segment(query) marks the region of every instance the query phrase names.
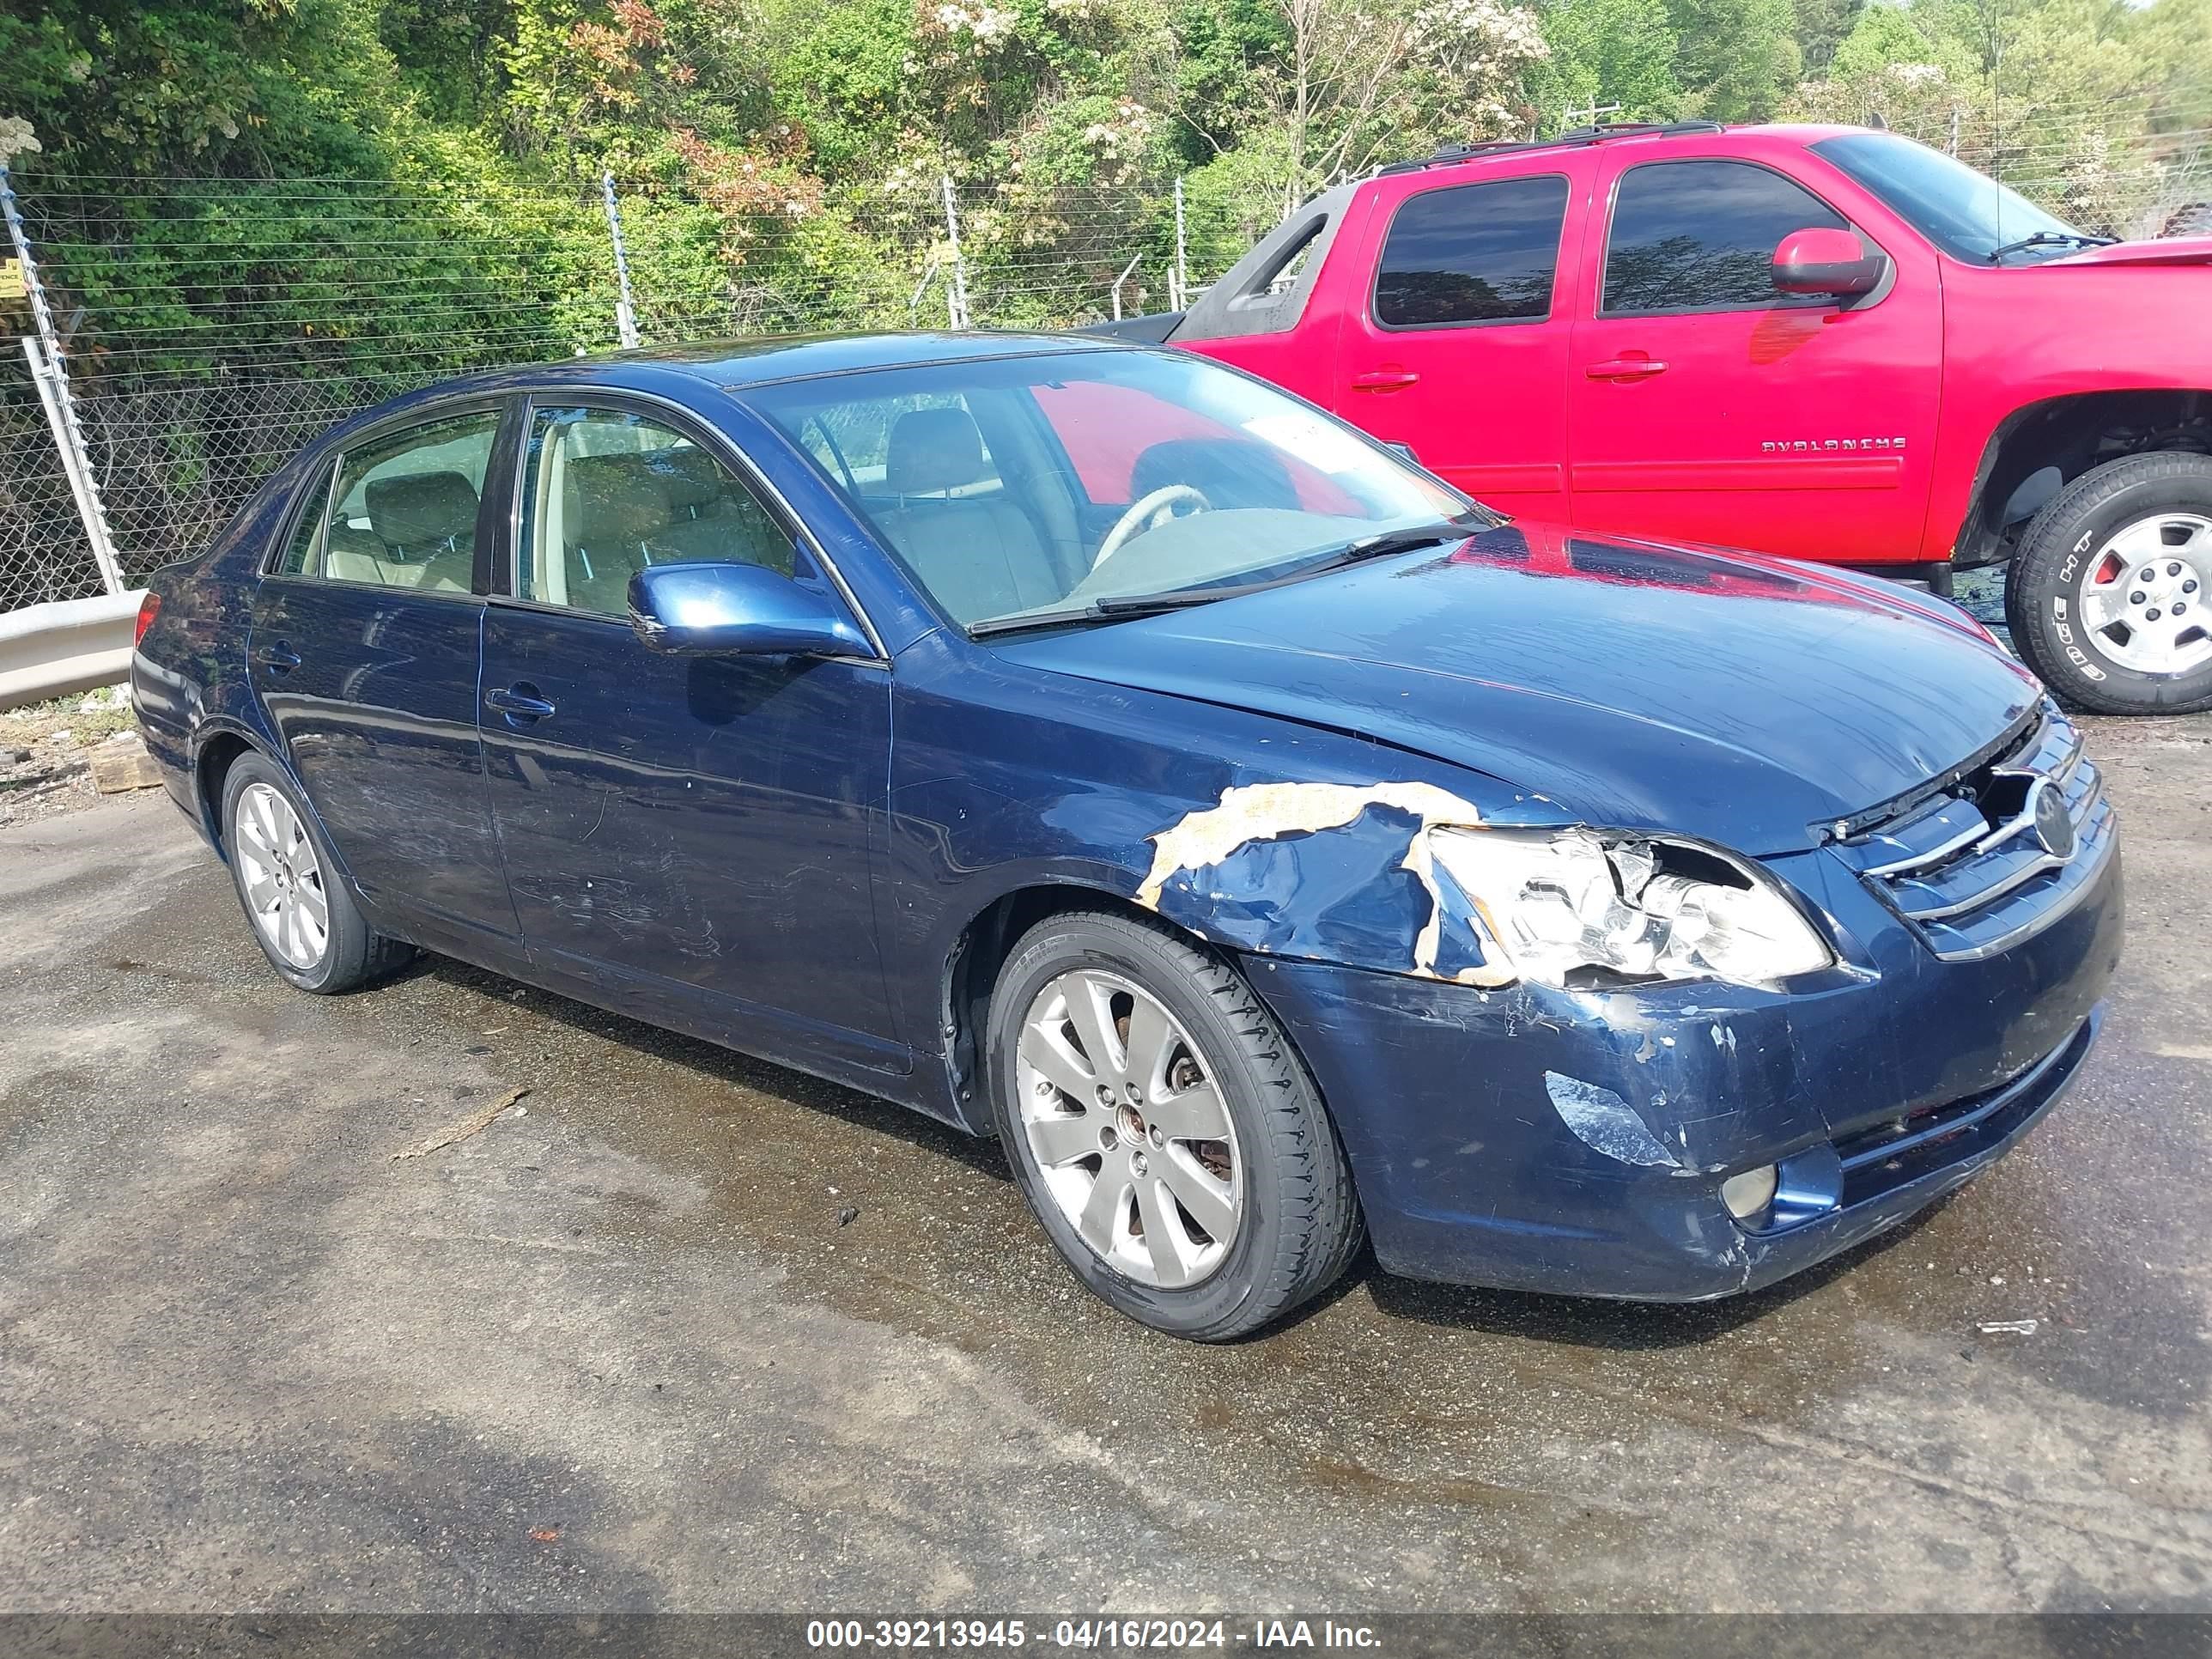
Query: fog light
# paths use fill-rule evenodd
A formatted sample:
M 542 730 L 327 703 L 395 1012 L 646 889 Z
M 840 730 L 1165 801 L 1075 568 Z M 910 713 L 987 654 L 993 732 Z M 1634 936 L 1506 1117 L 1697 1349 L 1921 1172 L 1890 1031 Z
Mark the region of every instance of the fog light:
M 1740 1172 L 1722 1182 L 1719 1194 L 1730 1213 L 1740 1221 L 1749 1220 L 1765 1210 L 1772 1200 L 1778 1188 L 1778 1170 L 1772 1164 Z

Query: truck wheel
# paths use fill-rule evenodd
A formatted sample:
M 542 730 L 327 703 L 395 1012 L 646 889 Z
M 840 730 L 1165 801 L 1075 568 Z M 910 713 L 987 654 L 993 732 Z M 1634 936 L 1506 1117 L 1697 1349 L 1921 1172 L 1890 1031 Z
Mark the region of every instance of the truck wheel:
M 2106 714 L 2181 714 L 2212 708 L 2212 458 L 2185 453 L 2161 453 L 2124 458 L 2096 468 L 2071 483 L 2033 519 L 2009 572 L 2005 602 L 2014 644 L 2030 666 L 2062 700 L 2085 710 Z

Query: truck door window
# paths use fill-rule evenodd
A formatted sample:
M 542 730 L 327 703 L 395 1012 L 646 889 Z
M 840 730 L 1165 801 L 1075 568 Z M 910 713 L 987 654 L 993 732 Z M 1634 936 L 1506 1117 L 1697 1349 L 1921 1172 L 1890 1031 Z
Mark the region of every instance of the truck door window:
M 1379 263 L 1373 313 L 1380 327 L 1398 329 L 1543 321 L 1549 314 L 1568 192 L 1564 176 L 1547 175 L 1429 191 L 1410 197 L 1400 206 L 1392 222 Z
M 1832 304 L 1825 296 L 1785 296 L 1772 288 L 1770 265 L 1778 243 L 1792 231 L 1810 228 L 1850 228 L 1844 218 L 1796 184 L 1763 167 L 1732 161 L 1701 160 L 1646 164 L 1626 171 L 1618 185 L 1608 244 L 1601 314 L 1609 316 L 1764 309 L 1786 306 Z

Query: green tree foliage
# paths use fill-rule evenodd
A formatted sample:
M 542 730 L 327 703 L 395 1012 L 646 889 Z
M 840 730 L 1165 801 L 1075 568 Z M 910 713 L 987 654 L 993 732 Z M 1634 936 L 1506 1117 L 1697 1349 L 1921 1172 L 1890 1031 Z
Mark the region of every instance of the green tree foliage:
M 1869 4 L 1836 49 L 1825 75 L 1801 84 L 1791 98 L 1792 112 L 1817 118 L 1863 121 L 1873 117 L 1993 173 L 2089 229 L 2125 234 L 2155 227 L 2171 202 L 2203 195 L 2203 138 L 2212 108 L 2212 0 L 2160 0 L 2140 9 L 2119 0 L 1914 0 L 1909 4 Z
M 1550 0 L 1540 13 L 1543 33 L 1551 50 L 1548 59 L 1536 66 L 1529 76 L 1531 100 L 1547 122 L 1564 122 L 1566 112 L 1618 104 L 1609 120 L 1665 121 L 1679 114 L 1684 94 L 1674 68 L 1680 44 L 1664 0 Z
M 1790 0 L 1670 0 L 1669 9 L 1679 42 L 1674 68 L 1686 92 L 1684 112 L 1728 122 L 1766 120 L 1774 115 L 1799 77 L 1802 64 Z
M 1794 0 L 1795 35 L 1806 70 L 1817 74 L 1826 70 L 1841 40 L 1850 33 L 1866 7 L 1866 0 Z

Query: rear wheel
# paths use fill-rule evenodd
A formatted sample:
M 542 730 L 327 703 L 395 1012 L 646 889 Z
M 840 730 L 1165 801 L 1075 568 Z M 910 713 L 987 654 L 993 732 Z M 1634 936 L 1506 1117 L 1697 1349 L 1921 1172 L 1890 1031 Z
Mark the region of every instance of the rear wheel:
M 1279 1027 L 1233 968 L 1162 928 L 1120 915 L 1082 913 L 1048 919 L 1020 940 L 1002 971 L 991 1008 L 988 1042 L 998 1125 L 1018 1182 L 1055 1246 L 1081 1281 L 1105 1301 L 1154 1328 L 1197 1340 L 1228 1340 L 1256 1330 L 1317 1293 L 1342 1273 L 1363 1235 L 1348 1170 L 1316 1091 Z
M 315 994 L 336 994 L 358 988 L 409 958 L 412 947 L 374 934 L 362 917 L 289 779 L 260 754 L 248 754 L 231 764 L 224 781 L 224 843 L 235 887 L 255 938 L 274 968 L 295 988 Z
M 2074 706 L 2101 714 L 2186 713 L 2212 708 L 2212 606 L 2206 604 L 2212 577 L 2212 458 L 2179 452 L 2127 457 L 2094 469 L 2064 489 L 2031 522 L 2008 576 L 2008 618 L 2020 653 L 2051 690 Z

